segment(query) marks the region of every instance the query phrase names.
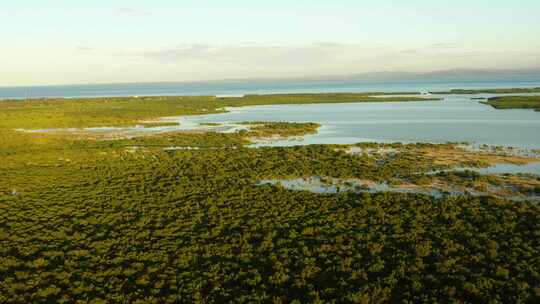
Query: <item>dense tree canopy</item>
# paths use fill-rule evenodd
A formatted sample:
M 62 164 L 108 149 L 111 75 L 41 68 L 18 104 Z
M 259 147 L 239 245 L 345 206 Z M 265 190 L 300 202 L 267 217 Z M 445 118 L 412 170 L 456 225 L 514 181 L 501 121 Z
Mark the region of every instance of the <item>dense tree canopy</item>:
M 316 145 L 299 147 L 245 148 L 249 136 L 311 132 L 316 124 L 260 123 L 252 134 L 178 133 L 107 141 L 85 140 L 47 134 L 25 134 L 4 127 L 0 132 L 0 301 L 6 303 L 225 303 L 376 303 L 397 302 L 420 303 L 448 302 L 491 303 L 534 303 L 540 300 L 540 205 L 532 201 L 517 202 L 492 197 L 448 196 L 440 198 L 417 194 L 383 193 L 377 194 L 359 193 L 318 194 L 256 183 L 262 179 L 313 176 L 350 177 L 383 181 L 407 178 L 413 180 L 438 178 L 423 174 L 449 165 L 438 163 L 426 151 L 433 149 L 453 150 L 450 145 L 385 145 L 400 152 L 386 155 L 345 153 L 343 146 Z M 440 173 L 461 183 L 491 182 L 492 177 L 469 173 Z M 43 103 L 49 114 L 56 111 L 53 104 Z M 379 147 L 372 144 L 356 145 L 366 150 Z M 49 127 L 46 117 L 35 126 Z M 126 122 L 144 117 L 129 114 Z M 471 166 L 483 163 L 464 158 Z M 69 126 L 70 116 L 58 124 Z M 163 150 L 171 146 L 179 149 Z

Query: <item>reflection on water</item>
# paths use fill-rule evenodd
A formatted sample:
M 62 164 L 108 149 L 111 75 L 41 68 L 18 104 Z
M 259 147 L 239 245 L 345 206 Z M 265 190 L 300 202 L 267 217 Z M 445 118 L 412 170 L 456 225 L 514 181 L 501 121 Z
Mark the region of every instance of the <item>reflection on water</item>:
M 540 162 L 536 162 L 534 163 L 530 163 L 525 165 L 503 164 L 499 164 L 486 168 L 481 168 L 477 171 L 484 174 L 502 174 L 506 173 L 513 174 L 525 172 L 535 174 L 540 176 Z
M 259 181 L 258 185 L 271 185 L 280 186 L 286 189 L 298 191 L 306 191 L 323 194 L 325 193 L 330 194 L 345 192 L 354 192 L 359 193 L 363 192 L 372 193 L 388 192 L 409 193 L 416 193 L 430 195 L 437 197 L 441 197 L 445 194 L 437 189 L 433 189 L 429 191 L 418 188 L 392 187 L 385 183 L 378 183 L 366 180 L 350 179 L 325 178 L 315 177 L 311 177 L 307 178 L 283 179 L 272 179 Z
M 320 194 L 334 194 L 346 192 L 363 193 L 380 193 L 387 192 L 417 194 L 429 195 L 438 198 L 449 196 L 463 195 L 468 196 L 488 196 L 503 197 L 506 199 L 518 201 L 529 200 L 538 201 L 540 198 L 536 193 L 524 195 L 519 193 L 507 194 L 500 193 L 504 187 L 498 187 L 492 186 L 482 192 L 471 187 L 467 187 L 449 184 L 445 186 L 439 185 L 419 185 L 407 183 L 399 185 L 390 185 L 385 182 L 379 183 L 373 181 L 349 178 L 345 179 L 326 177 L 316 177 L 285 179 L 268 179 L 259 181 L 256 185 L 271 185 L 281 187 L 288 190 L 299 191 L 307 191 Z
M 514 164 L 500 163 L 489 167 L 483 168 L 468 167 L 448 169 L 449 170 L 441 170 L 430 172 L 428 174 L 436 174 L 440 172 L 447 171 L 474 171 L 483 174 L 513 174 L 524 173 L 536 175 L 540 176 L 540 162 L 532 162 L 534 163 L 522 164 Z

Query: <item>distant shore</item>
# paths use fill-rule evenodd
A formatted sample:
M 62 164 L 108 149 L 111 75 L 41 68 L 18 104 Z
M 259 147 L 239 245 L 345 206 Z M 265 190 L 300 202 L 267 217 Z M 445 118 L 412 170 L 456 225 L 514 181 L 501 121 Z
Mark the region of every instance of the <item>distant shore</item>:
M 303 93 L 307 92 L 322 93 L 351 92 L 355 93 L 376 92 L 429 92 L 448 91 L 454 89 L 469 90 L 474 89 L 529 88 L 540 87 L 540 74 L 536 75 L 525 75 L 502 77 L 464 77 L 441 77 L 436 75 L 428 78 L 407 78 L 406 74 L 402 77 L 387 79 L 300 79 L 223 81 L 188 82 L 125 83 L 107 84 L 85 84 L 63 85 L 37 86 L 0 87 L 0 99 L 55 98 L 118 97 L 147 96 L 239 96 L 249 94 L 268 94 Z

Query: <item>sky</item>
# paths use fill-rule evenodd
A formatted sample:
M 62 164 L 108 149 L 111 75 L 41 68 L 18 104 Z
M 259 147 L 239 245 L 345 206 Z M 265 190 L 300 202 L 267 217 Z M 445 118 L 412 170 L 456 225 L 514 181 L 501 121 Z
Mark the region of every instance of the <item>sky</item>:
M 534 0 L 374 0 L 292 1 L 200 0 L 196 1 L 170 0 L 95 0 L 91 1 L 35 0 L 2 0 L 0 6 L 0 86 L 96 83 L 184 81 L 231 79 L 310 77 L 329 75 L 343 75 L 387 71 L 424 72 L 457 69 L 540 69 L 540 0 Z

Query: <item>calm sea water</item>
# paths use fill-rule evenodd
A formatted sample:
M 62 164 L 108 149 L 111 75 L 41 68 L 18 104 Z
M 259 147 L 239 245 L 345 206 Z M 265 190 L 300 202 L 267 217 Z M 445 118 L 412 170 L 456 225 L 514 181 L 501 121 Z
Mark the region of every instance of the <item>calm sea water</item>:
M 185 83 L 145 83 L 123 84 L 79 85 L 51 86 L 19 87 L 0 87 L 0 99 L 17 98 L 60 97 L 93 97 L 116 96 L 159 96 L 182 95 L 237 95 L 257 93 L 261 94 L 268 93 L 332 92 L 364 92 L 383 91 L 388 92 L 430 90 L 446 90 L 456 88 L 497 88 L 520 87 L 540 87 L 540 75 L 529 75 L 527 76 L 501 77 L 457 77 L 442 79 L 429 79 L 378 81 L 374 80 L 365 81 L 357 80 L 284 81 L 241 81 Z

